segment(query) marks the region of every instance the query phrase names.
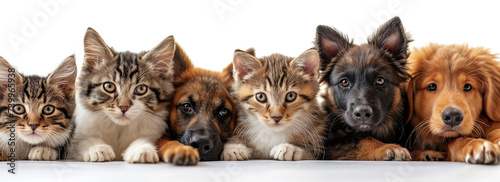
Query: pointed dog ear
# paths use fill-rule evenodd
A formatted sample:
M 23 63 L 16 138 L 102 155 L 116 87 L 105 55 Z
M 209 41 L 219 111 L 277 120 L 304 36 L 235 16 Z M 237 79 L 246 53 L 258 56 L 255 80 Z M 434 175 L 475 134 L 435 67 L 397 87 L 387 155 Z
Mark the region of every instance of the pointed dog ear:
M 408 58 L 408 44 L 412 41 L 410 37 L 406 32 L 399 17 L 394 17 L 381 26 L 368 40 L 368 43 L 374 46 L 387 51 L 397 60 L 399 59 Z
M 334 28 L 327 26 L 323 25 L 319 25 L 316 30 L 315 47 L 318 52 L 321 59 L 321 63 L 320 68 L 321 71 L 325 71 L 330 63 L 334 57 L 338 56 L 341 52 L 345 52 L 352 46 L 352 42 L 350 42 L 348 37 L 339 31 Z

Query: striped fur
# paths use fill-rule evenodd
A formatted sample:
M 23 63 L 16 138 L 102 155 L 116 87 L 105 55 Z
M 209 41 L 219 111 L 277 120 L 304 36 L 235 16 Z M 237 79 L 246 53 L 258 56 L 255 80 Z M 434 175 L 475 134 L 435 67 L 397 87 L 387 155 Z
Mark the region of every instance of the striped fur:
M 0 153 L 7 153 L 10 149 L 9 142 L 11 132 L 10 127 L 15 126 L 15 139 L 16 159 L 45 160 L 54 160 L 64 158 L 64 152 L 73 132 L 73 124 L 71 120 L 75 106 L 74 91 L 75 93 L 76 66 L 74 57 L 72 56 L 62 62 L 56 70 L 47 77 L 33 76 L 25 76 L 16 72 L 15 87 L 8 87 L 15 89 L 15 97 L 9 96 L 10 90 L 5 89 L 9 84 L 7 80 L 0 80 L 2 95 L 2 99 L 0 102 Z M 11 66 L 6 61 L 2 59 L 0 65 L 0 71 L 2 75 L 6 75 L 8 70 Z M 9 111 L 8 104 L 14 104 L 13 110 Z M 14 98 L 14 103 L 9 103 L 9 98 Z M 0 157 L 0 158 L 4 160 L 8 158 Z
M 158 162 L 158 157 L 154 143 L 160 138 L 167 125 L 165 121 L 169 113 L 168 109 L 174 89 L 173 84 L 173 65 L 172 60 L 175 49 L 173 36 L 167 38 L 149 52 L 135 53 L 127 52 L 117 52 L 107 46 L 97 32 L 89 28 L 84 38 L 85 58 L 81 73 L 78 78 L 77 108 L 75 121 L 77 125 L 72 153 L 72 157 L 80 161 L 97 161 L 124 160 L 128 162 Z
M 287 57 L 280 54 L 274 54 L 258 59 L 249 53 L 241 51 L 237 51 L 233 62 L 234 66 L 233 76 L 235 80 L 232 89 L 232 94 L 238 105 L 238 125 L 235 131 L 235 135 L 225 146 L 222 157 L 225 160 L 267 159 L 286 160 L 318 159 L 322 154 L 323 147 L 324 115 L 316 98 L 319 88 L 318 78 L 319 56 L 315 50 L 308 50 L 296 58 Z M 265 93 L 266 101 L 258 100 Z

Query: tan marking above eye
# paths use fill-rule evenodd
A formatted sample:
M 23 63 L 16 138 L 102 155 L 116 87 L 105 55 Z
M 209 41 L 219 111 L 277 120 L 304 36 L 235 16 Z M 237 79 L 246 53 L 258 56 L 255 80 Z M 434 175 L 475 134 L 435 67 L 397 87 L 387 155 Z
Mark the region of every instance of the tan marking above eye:
M 109 82 L 105 82 L 103 85 L 103 89 L 107 92 L 109 93 L 113 93 L 116 89 L 115 85 L 113 83 Z

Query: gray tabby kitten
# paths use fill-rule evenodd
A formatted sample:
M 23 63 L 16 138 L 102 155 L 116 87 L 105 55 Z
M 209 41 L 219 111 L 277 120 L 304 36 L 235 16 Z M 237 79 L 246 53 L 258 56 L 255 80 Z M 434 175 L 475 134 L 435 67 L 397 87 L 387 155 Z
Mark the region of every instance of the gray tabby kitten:
M 316 50 L 307 50 L 296 58 L 292 58 L 279 54 L 274 54 L 258 59 L 252 53 L 241 51 L 235 51 L 233 64 L 234 66 L 232 94 L 238 106 L 238 120 L 239 124 L 235 130 L 235 136 L 225 146 L 222 156 L 222 160 L 272 159 L 289 161 L 294 160 L 308 160 L 320 158 L 323 151 L 323 133 L 325 129 L 325 114 L 321 109 L 316 97 L 319 90 L 318 78 L 319 74 L 319 56 Z
M 78 78 L 77 109 L 75 113 L 75 122 L 77 126 L 71 156 L 77 160 L 89 162 L 98 162 L 116 160 L 122 160 L 132 163 L 155 163 L 159 161 L 155 143 L 167 128 L 166 119 L 169 113 L 169 107 L 174 89 L 173 84 L 173 59 L 175 48 L 173 36 L 167 38 L 149 52 L 136 53 L 115 51 L 107 45 L 95 30 L 89 28 L 84 38 L 84 49 L 85 53 L 83 67 Z
M 46 77 L 34 76 L 25 76 L 17 72 L 10 72 L 11 66 L 7 61 L 0 57 L 0 160 L 9 160 L 13 158 L 20 160 L 28 159 L 31 160 L 54 160 L 64 158 L 63 154 L 73 131 L 72 117 L 75 106 L 75 83 L 77 72 L 75 58 L 71 55 L 61 63 L 56 70 Z M 9 82 L 8 78 L 13 78 L 15 82 Z M 15 151 L 11 153 L 12 146 L 15 146 Z M 14 74 L 15 78 L 8 76 L 10 74 Z M 16 134 L 12 139 L 11 132 Z

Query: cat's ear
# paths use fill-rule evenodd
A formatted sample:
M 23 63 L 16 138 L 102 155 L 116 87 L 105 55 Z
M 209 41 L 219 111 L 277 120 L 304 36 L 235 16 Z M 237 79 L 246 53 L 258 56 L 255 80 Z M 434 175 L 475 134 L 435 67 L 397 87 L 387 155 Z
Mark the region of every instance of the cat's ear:
M 320 55 L 321 61 L 321 65 L 320 70 L 324 71 L 334 57 L 341 53 L 346 51 L 352 46 L 352 42 L 350 42 L 348 37 L 339 31 L 334 28 L 327 26 L 323 25 L 319 25 L 316 30 L 315 47 Z
M 311 49 L 306 51 L 300 55 L 292 61 L 292 65 L 293 65 L 302 70 L 303 73 L 310 76 L 312 79 L 317 80 L 319 76 L 319 69 L 320 59 L 319 55 L 317 51 L 313 49 Z
M 378 48 L 388 51 L 396 60 L 408 57 L 408 44 L 412 41 L 410 37 L 405 31 L 400 18 L 396 16 L 388 21 L 383 25 L 368 39 L 368 43 Z
M 245 76 L 250 74 L 262 66 L 259 60 L 254 56 L 244 51 L 238 50 L 236 50 L 234 54 L 233 63 L 233 69 L 234 73 L 233 75 L 235 79 L 236 80 L 240 80 L 244 78 Z
M 75 90 L 75 84 L 77 73 L 77 68 L 74 55 L 72 55 L 65 59 L 47 78 L 47 82 L 48 84 L 53 86 L 57 86 L 57 88 L 61 89 L 66 96 L 72 96 Z
M 175 41 L 173 36 L 170 36 L 166 38 L 160 43 L 144 55 L 143 60 L 145 60 L 149 63 L 151 64 L 151 68 L 155 71 L 169 75 L 174 75 L 173 70 L 173 60 L 175 49 Z
M 7 61 L 1 57 L 0 58 L 0 91 L 6 88 L 9 83 L 12 83 L 12 79 L 15 81 L 13 82 L 19 83 L 23 81 L 24 80 L 22 76 L 10 65 L 8 61 Z
M 174 76 L 177 77 L 181 75 L 184 72 L 194 67 L 190 59 L 179 44 L 176 41 L 175 46 L 175 52 L 173 60 L 174 64 Z
M 86 32 L 85 36 L 84 37 L 84 66 L 89 66 L 93 68 L 100 65 L 106 61 L 112 60 L 114 56 L 112 49 L 107 46 L 107 45 L 97 32 L 93 29 L 89 27 Z

